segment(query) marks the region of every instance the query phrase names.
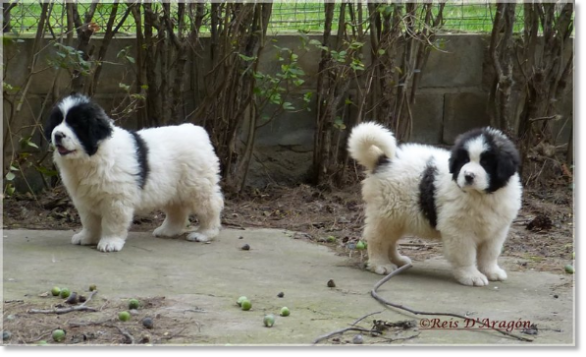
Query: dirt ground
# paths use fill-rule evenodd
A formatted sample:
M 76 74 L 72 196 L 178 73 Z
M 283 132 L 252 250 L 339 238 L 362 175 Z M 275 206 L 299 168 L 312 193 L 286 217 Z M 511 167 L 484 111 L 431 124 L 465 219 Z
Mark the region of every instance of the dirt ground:
M 293 188 L 273 187 L 262 190 L 251 189 L 239 198 L 228 197 L 223 215 L 223 225 L 230 228 L 249 227 L 275 228 L 298 232 L 296 237 L 312 241 L 330 247 L 338 254 L 352 257 L 357 265 L 364 264 L 365 254 L 356 252 L 354 247 L 360 238 L 364 219 L 362 202 L 360 196 L 360 185 L 356 184 L 346 189 L 337 191 L 321 191 L 313 187 L 303 185 Z M 83 320 L 82 326 L 76 326 L 75 318 L 69 315 L 41 314 L 25 314 L 32 308 L 67 308 L 60 299 L 35 292 L 30 301 L 4 301 L 4 326 L 6 331 L 10 331 L 11 324 L 16 323 L 11 317 L 19 316 L 18 323 L 30 326 L 30 331 L 26 336 L 14 335 L 4 343 L 35 344 L 53 343 L 47 331 L 49 326 L 63 326 L 67 331 L 69 343 L 96 344 L 122 344 L 131 342 L 127 335 L 134 336 L 136 344 L 184 343 L 176 317 L 158 313 L 174 304 L 163 297 L 153 297 L 145 300 L 133 319 L 151 317 L 159 328 L 150 331 L 139 324 L 133 324 L 133 331 L 126 331 L 114 312 L 124 308 L 128 304 L 126 300 L 101 302 L 103 313 L 94 321 Z M 522 210 L 514 223 L 503 251 L 504 256 L 519 258 L 518 265 L 513 269 L 518 271 L 529 270 L 544 271 L 565 274 L 564 266 L 572 262 L 574 222 L 573 211 L 573 191 L 566 185 L 559 185 L 549 190 L 525 190 Z M 79 217 L 62 187 L 35 198 L 29 195 L 5 198 L 3 208 L 3 229 L 79 229 Z M 415 237 L 405 237 L 400 244 L 403 252 L 415 261 L 421 261 L 440 255 L 442 250 L 441 243 L 425 241 Z M 136 217 L 131 231 L 150 231 L 163 222 L 163 215 L 160 211 L 147 216 Z

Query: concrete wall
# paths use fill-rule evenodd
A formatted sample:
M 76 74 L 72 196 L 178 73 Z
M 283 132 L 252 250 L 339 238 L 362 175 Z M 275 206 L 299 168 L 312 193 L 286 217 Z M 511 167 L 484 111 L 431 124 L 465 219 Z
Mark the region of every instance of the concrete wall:
M 450 145 L 457 135 L 471 128 L 489 124 L 486 73 L 483 69 L 489 36 L 460 34 L 440 36 L 444 46 L 442 51 L 432 51 L 421 80 L 413 112 L 414 116 L 412 141 L 430 144 Z M 285 113 L 259 131 L 249 181 L 251 185 L 261 186 L 268 183 L 293 184 L 304 180 L 311 165 L 315 112 L 315 105 L 311 110 L 293 113 Z M 33 115 L 40 112 L 43 100 L 53 84 L 54 70 L 45 70 L 49 56 L 54 55 L 55 50 L 51 45 L 41 52 L 36 70 L 40 72 L 34 76 L 28 92 L 26 108 L 15 119 L 14 128 L 34 123 Z M 96 100 L 108 110 L 124 95 L 118 83 L 130 83 L 133 75 L 131 67 L 109 64 L 104 65 Z M 13 86 L 25 87 L 33 39 L 25 39 L 21 42 L 4 48 L 4 63 L 9 66 L 5 80 Z M 306 73 L 306 82 L 297 90 L 299 95 L 308 90 L 315 91 L 317 84 L 317 70 L 320 54 L 314 47 L 308 52 L 301 50 L 299 36 L 275 36 L 277 46 L 290 48 L 300 54 L 299 63 Z M 573 91 L 570 83 L 566 96 L 562 100 L 563 118 L 556 123 L 556 135 L 559 143 L 567 142 L 572 124 L 573 104 Z M 119 62 L 115 55 L 126 46 L 134 51 L 135 40 L 131 38 L 113 39 L 106 61 Z M 268 45 L 260 67 L 263 72 L 276 71 L 280 65 L 275 59 L 276 49 Z M 67 94 L 65 89 L 70 80 L 63 70 L 59 80 L 62 90 L 59 95 Z M 199 104 L 190 99 L 185 109 L 185 114 L 190 112 Z M 195 98 L 191 87 L 186 83 L 186 98 Z M 133 129 L 135 124 L 132 120 L 119 124 Z M 99 49 L 100 39 L 94 39 L 91 43 Z M 202 62 L 197 65 L 206 68 L 210 63 Z M 5 102 L 4 115 L 8 109 Z M 295 103 L 301 105 L 298 100 L 291 100 Z M 8 125 L 4 119 L 4 129 Z

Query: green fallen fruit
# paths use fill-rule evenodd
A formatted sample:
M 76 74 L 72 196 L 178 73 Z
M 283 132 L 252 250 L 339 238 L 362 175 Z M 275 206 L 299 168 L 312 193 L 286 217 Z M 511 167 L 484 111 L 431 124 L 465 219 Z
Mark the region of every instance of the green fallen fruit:
M 275 319 L 274 315 L 272 314 L 267 314 L 269 315 L 265 315 L 263 322 L 266 327 L 271 327 L 274 325 Z
M 134 309 L 138 309 L 140 304 L 140 302 L 136 299 L 130 299 L 129 304 L 129 309 L 133 310 Z
M 241 307 L 243 311 L 247 311 L 251 309 L 252 305 L 250 301 L 251 300 L 246 299 L 241 302 Z
M 65 331 L 61 329 L 57 329 L 52 332 L 52 337 L 54 341 L 58 342 L 62 342 L 65 338 Z
M 356 245 L 356 249 L 359 250 L 363 250 L 366 248 L 366 244 L 362 241 L 359 241 Z
M 69 297 L 71 293 L 69 289 L 68 288 L 65 288 L 61 289 L 60 293 L 60 297 L 63 298 L 67 298 Z
M 51 294 L 54 296 L 59 296 L 61 291 L 62 290 L 58 287 L 53 287 L 51 291 Z
M 130 313 L 126 311 L 123 311 L 118 314 L 119 320 L 126 322 L 127 321 L 130 319 Z
M 286 307 L 282 307 L 280 314 L 280 315 L 285 317 L 290 315 L 290 310 Z
M 46 345 L 48 344 L 46 340 L 41 340 L 36 344 L 39 345 Z
M 93 291 L 97 290 L 97 286 L 94 284 L 93 284 L 89 286 L 89 291 Z
M 248 299 L 246 296 L 242 296 L 238 298 L 237 303 L 238 306 L 241 306 L 243 301 L 245 300 L 249 300 Z
M 327 238 L 327 242 L 328 242 L 332 243 L 336 241 L 336 237 L 332 236 L 328 236 Z
M 564 267 L 564 268 L 566 272 L 566 273 L 570 274 L 574 274 L 575 271 L 573 266 L 569 264 Z

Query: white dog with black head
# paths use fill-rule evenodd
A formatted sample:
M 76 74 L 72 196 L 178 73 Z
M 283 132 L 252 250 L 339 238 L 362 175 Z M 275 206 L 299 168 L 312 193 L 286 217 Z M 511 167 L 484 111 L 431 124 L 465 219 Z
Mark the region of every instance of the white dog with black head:
M 189 215 L 194 214 L 198 216 L 199 228 L 187 234 L 187 241 L 207 241 L 217 236 L 221 227 L 221 214 L 224 204 L 220 187 L 219 162 L 206 131 L 201 127 L 190 124 L 146 129 L 134 132 L 117 127 L 101 107 L 83 95 L 71 95 L 60 101 L 53 109 L 45 129 L 45 135 L 55 147 L 54 158 L 64 184 L 79 214 L 83 228 L 72 237 L 72 243 L 80 245 L 97 245 L 97 249 L 106 253 L 122 250 L 135 213 L 144 213 L 157 209 L 164 210 L 166 217 L 162 225 L 154 230 L 154 236 L 172 237 L 185 233 Z
M 412 261 L 397 251 L 397 241 L 405 235 L 414 235 L 423 238 L 442 240 L 445 256 L 452 265 L 455 279 L 462 284 L 473 286 L 486 286 L 490 280 L 505 280 L 508 274 L 496 263 L 510 227 L 521 206 L 522 189 L 518 172 L 520 161 L 519 154 L 512 142 L 501 132 L 491 127 L 473 130 L 458 137 L 451 151 L 424 145 L 411 143 L 398 146 L 392 133 L 381 125 L 374 123 L 362 123 L 354 128 L 349 138 L 348 148 L 350 155 L 367 169 L 368 175 L 363 182 L 362 193 L 366 206 L 366 223 L 363 235 L 368 244 L 368 268 L 379 274 L 387 274 Z

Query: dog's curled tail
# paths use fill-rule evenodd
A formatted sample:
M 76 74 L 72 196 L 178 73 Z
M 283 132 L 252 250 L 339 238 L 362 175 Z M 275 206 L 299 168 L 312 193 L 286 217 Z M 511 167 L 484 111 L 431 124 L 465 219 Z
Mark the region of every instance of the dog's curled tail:
M 348 139 L 348 149 L 350 156 L 371 171 L 376 167 L 381 157 L 385 158 L 394 159 L 396 148 L 396 140 L 392 132 L 381 125 L 373 122 L 365 122 L 354 127 Z

